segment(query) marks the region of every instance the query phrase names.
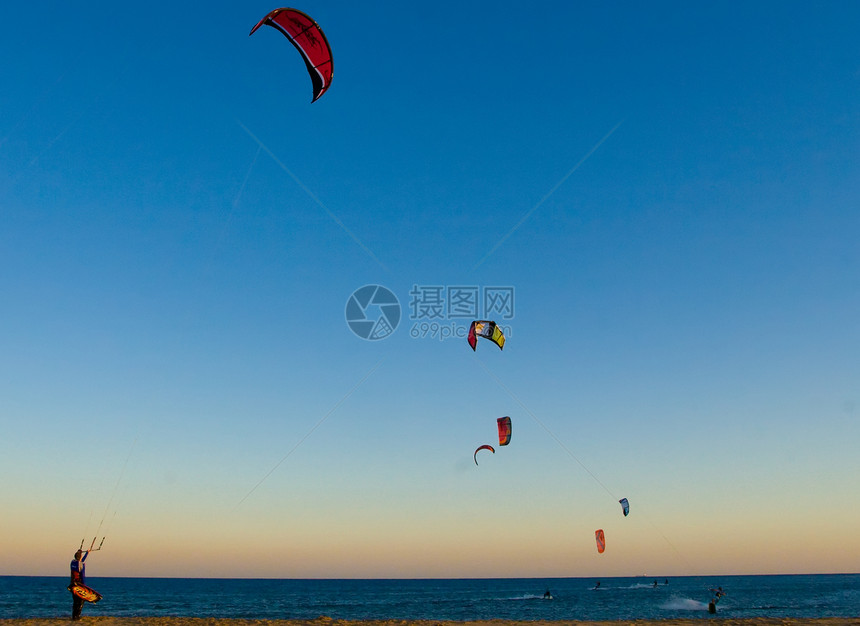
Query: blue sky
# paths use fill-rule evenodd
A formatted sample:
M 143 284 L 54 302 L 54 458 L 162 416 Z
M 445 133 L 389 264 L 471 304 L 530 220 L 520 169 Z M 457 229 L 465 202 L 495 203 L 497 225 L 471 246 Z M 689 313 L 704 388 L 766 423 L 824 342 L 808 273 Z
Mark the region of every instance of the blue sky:
M 181 2 L 152 8 L 92 2 L 73 11 L 59 4 L 9 7 L 0 29 L 0 277 L 0 466 L 4 475 L 0 520 L 9 540 L 1 574 L 61 574 L 82 536 L 109 535 L 91 574 L 107 575 L 334 577 L 584 576 L 859 571 L 859 516 L 848 500 L 858 491 L 860 420 L 860 226 L 859 9 L 855 3 L 754 3 L 749 6 L 617 3 L 314 3 L 297 6 L 318 20 L 334 48 L 333 87 L 313 105 L 308 75 L 296 51 L 272 28 L 246 34 L 274 5 Z M 464 340 L 413 339 L 408 294 L 416 286 L 512 287 L 516 306 L 504 352 L 483 341 L 473 354 Z M 353 335 L 343 317 L 350 293 L 368 283 L 386 286 L 400 299 L 404 318 L 390 338 L 368 342 Z M 513 442 L 474 467 L 472 451 L 495 440 L 495 418 L 513 417 Z M 594 529 L 606 530 L 607 552 L 596 554 Z M 623 519 L 617 498 L 631 501 L 631 515 Z

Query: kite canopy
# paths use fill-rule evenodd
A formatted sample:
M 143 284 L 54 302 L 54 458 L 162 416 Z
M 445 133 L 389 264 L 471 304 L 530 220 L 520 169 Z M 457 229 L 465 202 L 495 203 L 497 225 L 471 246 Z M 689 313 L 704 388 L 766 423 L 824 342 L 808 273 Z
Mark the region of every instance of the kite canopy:
M 278 30 L 285 35 L 301 54 L 305 62 L 313 84 L 313 102 L 320 98 L 329 87 L 333 77 L 333 62 L 331 49 L 326 37 L 317 23 L 308 15 L 298 10 L 289 8 L 279 8 L 272 11 L 261 20 L 250 32 L 249 36 L 264 24 L 268 25 Z
M 495 452 L 494 448 L 492 446 L 488 445 L 482 445 L 477 448 L 473 456 L 474 458 L 475 464 L 478 465 L 477 460 L 477 453 L 481 450 L 488 450 L 494 454 Z
M 512 436 L 512 425 L 510 417 L 506 416 L 497 419 L 498 432 L 499 438 L 499 445 L 504 446 L 509 444 Z
M 603 553 L 605 549 L 605 539 L 604 532 L 601 528 L 595 531 L 595 536 L 597 548 L 598 553 Z
M 622 507 L 624 517 L 628 516 L 629 512 L 629 503 L 627 499 L 628 498 L 622 498 L 619 502 Z
M 474 352 L 476 349 L 478 336 L 491 340 L 498 345 L 500 349 L 503 349 L 505 341 L 504 335 L 494 321 L 480 320 L 476 320 L 471 323 L 467 339 Z

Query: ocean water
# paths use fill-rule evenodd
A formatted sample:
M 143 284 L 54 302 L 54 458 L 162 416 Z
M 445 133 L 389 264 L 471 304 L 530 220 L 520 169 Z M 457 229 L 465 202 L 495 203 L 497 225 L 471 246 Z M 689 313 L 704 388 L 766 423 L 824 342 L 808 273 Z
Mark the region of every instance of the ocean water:
M 83 615 L 218 617 L 269 619 L 310 619 L 322 616 L 344 619 L 421 619 L 466 621 L 496 618 L 515 620 L 612 620 L 710 617 L 706 607 L 713 594 L 708 590 L 721 586 L 726 594 L 717 605 L 718 614 L 728 618 L 751 617 L 860 617 L 860 574 L 823 575 L 738 576 L 651 578 L 603 578 L 600 587 L 594 590 L 596 579 L 573 578 L 541 579 L 366 580 L 176 579 L 112 578 L 87 577 L 90 585 L 105 596 L 99 603 L 85 605 Z M 0 577 L 0 618 L 61 617 L 71 614 L 71 596 L 66 588 L 68 577 Z M 552 599 L 544 599 L 545 590 L 551 590 Z

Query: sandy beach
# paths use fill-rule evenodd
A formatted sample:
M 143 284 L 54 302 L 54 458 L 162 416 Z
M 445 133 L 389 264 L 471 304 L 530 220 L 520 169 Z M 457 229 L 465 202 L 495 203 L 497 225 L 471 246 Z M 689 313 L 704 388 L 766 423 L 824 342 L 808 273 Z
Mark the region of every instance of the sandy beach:
M 775 618 L 724 619 L 718 615 L 692 619 L 591 621 L 521 621 L 499 620 L 467 621 L 403 620 L 344 620 L 321 617 L 311 620 L 266 620 L 166 617 L 113 617 L 105 616 L 83 617 L 81 622 L 89 626 L 414 626 L 611 626 L 628 625 L 695 626 L 704 623 L 717 623 L 723 626 L 860 626 L 860 617 L 850 618 L 821 618 L 817 619 Z M 31 619 L 0 619 L 0 626 L 48 626 L 70 621 L 66 618 L 35 618 Z

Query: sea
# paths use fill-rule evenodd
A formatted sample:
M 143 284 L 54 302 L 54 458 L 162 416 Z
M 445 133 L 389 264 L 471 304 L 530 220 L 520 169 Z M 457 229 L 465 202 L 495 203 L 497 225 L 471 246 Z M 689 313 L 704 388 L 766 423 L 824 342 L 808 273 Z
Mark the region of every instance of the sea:
M 547 620 L 709 619 L 708 604 L 719 587 L 725 592 L 716 605 L 717 615 L 729 618 L 765 617 L 780 618 L 860 617 L 860 574 L 689 577 L 580 578 L 357 580 L 118 578 L 88 577 L 87 583 L 103 595 L 102 601 L 84 606 L 84 615 L 153 617 L 162 616 L 265 619 L 312 619 L 323 616 L 351 620 L 383 619 L 467 621 L 497 619 L 530 621 Z M 4 577 L 0 577 L 0 618 L 64 617 L 70 615 L 72 602 L 67 577 Z

